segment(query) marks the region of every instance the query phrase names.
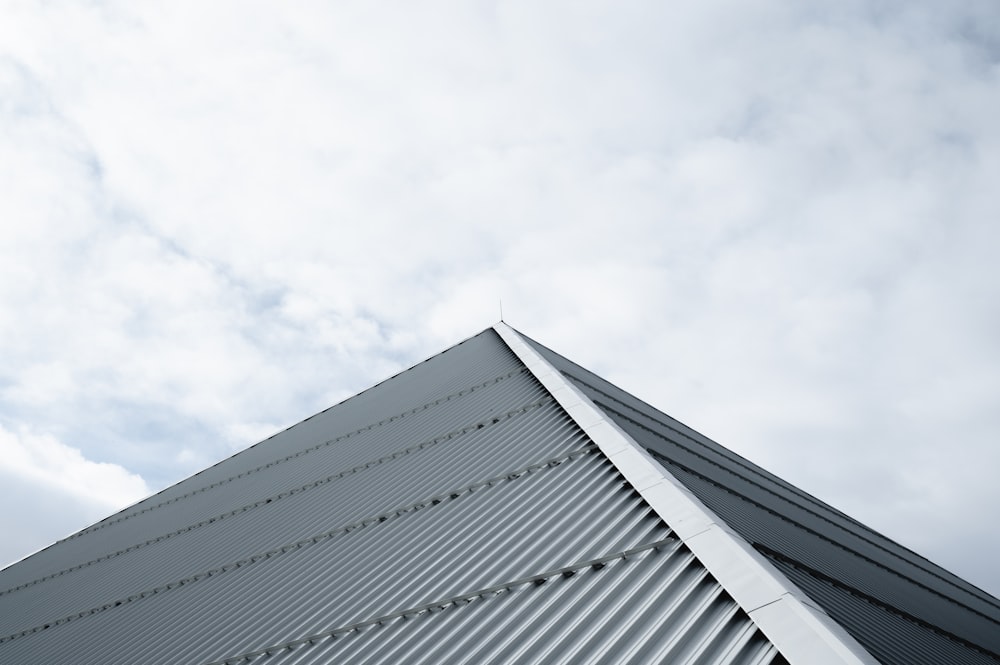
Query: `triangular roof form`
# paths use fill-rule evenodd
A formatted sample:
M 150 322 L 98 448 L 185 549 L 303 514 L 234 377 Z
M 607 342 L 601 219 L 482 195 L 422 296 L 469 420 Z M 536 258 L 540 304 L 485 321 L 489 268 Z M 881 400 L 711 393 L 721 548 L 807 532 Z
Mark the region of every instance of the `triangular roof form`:
M 538 662 L 815 664 L 830 663 L 1000 663 L 1000 602 L 744 460 L 502 323 L 0 572 L 0 663 L 385 663 Z

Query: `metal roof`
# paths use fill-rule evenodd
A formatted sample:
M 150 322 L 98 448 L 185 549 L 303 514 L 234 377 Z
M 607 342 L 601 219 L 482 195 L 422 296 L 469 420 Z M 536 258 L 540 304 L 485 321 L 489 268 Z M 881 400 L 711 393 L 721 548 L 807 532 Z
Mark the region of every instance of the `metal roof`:
M 579 424 L 642 497 L 685 543 L 790 662 L 814 665 L 874 665 L 877 661 L 838 624 L 833 621 L 769 562 L 732 531 L 679 481 L 658 463 L 559 371 L 527 344 L 519 334 L 501 323 L 494 328 L 573 419 Z
M 1000 602 L 501 323 L 0 572 L 0 663 L 281 663 L 683 663 L 768 665 L 836 663 L 1000 663 Z
M 717 579 L 493 330 L 488 330 L 384 382 L 0 572 L 0 663 L 216 663 L 439 662 L 787 663 L 778 649 Z
M 912 665 L 924 663 L 1000 663 L 1000 601 L 983 591 L 746 460 L 594 374 L 525 336 L 525 340 L 634 444 L 649 453 L 667 475 L 680 483 L 715 517 L 733 531 L 783 575 L 785 579 L 843 627 L 863 647 L 885 665 Z

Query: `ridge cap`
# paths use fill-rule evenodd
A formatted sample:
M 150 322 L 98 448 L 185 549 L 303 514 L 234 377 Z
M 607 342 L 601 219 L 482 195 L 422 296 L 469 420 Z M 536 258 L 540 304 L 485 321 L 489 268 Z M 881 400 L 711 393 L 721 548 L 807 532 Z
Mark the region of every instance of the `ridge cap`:
M 538 381 L 549 391 L 562 409 L 593 441 L 655 513 L 670 527 L 790 663 L 878 665 L 878 661 L 838 623 L 690 491 L 682 482 L 656 461 L 606 414 L 541 355 L 525 342 L 518 331 L 502 321 L 492 326 L 498 335 Z

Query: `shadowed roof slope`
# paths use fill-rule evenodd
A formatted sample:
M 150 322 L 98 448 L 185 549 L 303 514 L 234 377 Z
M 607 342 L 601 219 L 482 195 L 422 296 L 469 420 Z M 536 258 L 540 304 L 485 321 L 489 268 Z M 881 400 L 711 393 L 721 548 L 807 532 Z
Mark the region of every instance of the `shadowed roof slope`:
M 543 356 L 708 507 L 770 561 L 884 664 L 1000 663 L 1000 601 L 976 587 L 757 466 L 537 342 L 524 337 Z

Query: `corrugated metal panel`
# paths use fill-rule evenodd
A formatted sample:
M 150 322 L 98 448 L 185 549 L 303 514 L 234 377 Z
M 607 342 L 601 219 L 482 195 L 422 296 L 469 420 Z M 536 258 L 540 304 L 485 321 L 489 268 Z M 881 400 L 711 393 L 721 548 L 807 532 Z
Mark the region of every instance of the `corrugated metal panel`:
M 665 442 L 662 435 L 605 406 L 607 410 L 616 414 L 619 421 L 628 425 L 631 433 L 680 473 L 691 479 L 690 484 L 702 486 L 705 492 L 721 498 L 712 488 L 725 488 L 726 497 L 741 497 L 738 501 L 721 500 L 728 510 L 741 512 L 745 519 L 772 523 L 772 527 L 784 532 L 778 538 L 792 537 L 792 541 L 805 549 L 815 549 L 813 535 L 827 543 L 819 546 L 816 555 L 838 557 L 848 554 L 859 566 L 873 565 L 892 570 L 897 577 L 905 577 L 929 592 L 951 598 L 975 613 L 995 614 L 1000 607 L 996 600 L 966 584 L 956 584 L 950 576 L 934 570 L 934 566 L 887 539 L 869 531 L 854 528 L 847 522 L 835 519 L 819 507 L 795 500 L 770 488 L 748 473 L 739 473 L 730 468 L 709 463 L 705 459 Z M 963 615 L 955 618 L 956 623 L 965 624 L 969 617 Z M 831 565 L 839 567 L 843 564 L 839 560 Z M 987 633 L 995 631 L 995 625 Z
M 10 620 L 28 624 L 57 608 L 68 608 L 97 592 L 121 596 L 138 585 L 148 589 L 186 576 L 192 571 L 211 570 L 259 551 L 267 551 L 323 533 L 363 522 L 459 489 L 586 447 L 587 443 L 567 420 L 558 417 L 550 403 L 478 431 L 331 480 L 290 494 L 262 497 L 250 508 L 197 524 L 197 528 L 159 534 L 125 552 L 81 566 L 53 580 L 59 584 L 35 584 L 0 597 L 0 634 L 7 634 Z
M 334 474 L 404 451 L 409 447 L 437 443 L 470 433 L 466 430 L 492 424 L 492 419 L 526 407 L 546 395 L 507 351 L 504 357 L 497 349 L 501 346 L 490 331 L 415 367 L 427 393 L 417 390 L 411 375 L 407 372 L 292 428 L 268 440 L 266 446 L 257 445 L 59 543 L 58 553 L 46 548 L 14 568 L 0 571 L 0 584 L 4 590 L 65 570 L 64 561 L 86 562 L 231 511 Z M 442 386 L 454 388 L 456 368 L 468 370 L 470 382 L 442 395 Z M 367 407 L 381 394 L 388 393 L 380 409 L 358 409 L 359 404 Z M 483 367 L 499 373 L 483 379 Z M 395 384 L 405 379 L 407 390 L 400 391 Z M 325 428 L 317 431 L 314 425 L 321 420 Z M 141 525 L 134 524 L 136 514 L 142 516 Z
M 884 662 L 905 662 L 914 665 L 939 665 L 944 662 L 968 665 L 992 665 L 996 663 L 996 657 L 916 623 L 912 617 L 903 617 L 840 586 L 823 579 L 798 566 L 790 564 L 779 558 L 774 558 L 775 564 L 802 589 L 821 602 L 830 614 L 844 625 L 851 625 L 853 631 L 867 636 L 866 640 L 874 645 L 874 655 Z
M 278 665 L 308 665 L 333 662 L 370 663 L 656 663 L 706 663 L 756 665 L 781 662 L 775 650 L 682 545 L 676 541 L 610 561 L 599 568 L 588 565 L 433 606 L 417 608 L 406 614 L 359 626 L 334 629 L 293 645 L 277 645 L 250 658 L 249 663 L 266 662 Z
M 289 662 L 468 662 L 499 657 L 519 662 L 686 662 L 781 663 L 774 649 L 571 420 L 512 358 L 491 330 L 448 351 L 324 414 L 157 496 L 0 574 L 0 663 L 205 663 L 295 642 L 280 655 Z M 319 635 L 314 646 L 299 640 Z
M 658 542 L 669 542 L 669 532 L 620 480 L 604 459 L 588 448 L 556 465 L 497 480 L 491 484 L 367 526 L 245 562 L 241 565 L 179 581 L 144 598 L 108 597 L 89 614 L 50 628 L 18 637 L 0 646 L 0 653 L 16 662 L 202 662 L 285 642 L 343 625 L 491 587 Z M 632 590 L 645 590 L 647 583 L 639 581 Z
M 574 419 L 660 518 L 675 529 L 676 534 L 705 568 L 749 615 L 764 635 L 792 662 L 814 665 L 876 665 L 878 661 L 839 625 L 813 603 L 763 556 L 730 529 L 677 479 L 609 418 L 607 414 L 550 363 L 527 344 L 518 333 L 500 322 L 494 329 L 570 417 Z
M 897 649 L 900 620 L 909 622 L 902 634 L 921 633 L 927 662 L 965 662 L 952 660 L 951 639 L 942 632 L 977 645 L 984 653 L 993 653 L 989 662 L 1000 662 L 1000 602 L 988 594 L 765 471 L 536 342 L 530 343 L 640 445 L 656 455 L 672 474 L 683 482 L 696 496 L 750 543 L 760 544 L 863 594 L 878 599 L 884 609 L 854 615 L 849 612 L 837 613 L 835 595 L 816 592 L 814 599 L 838 620 L 863 645 L 885 663 L 903 665 L 913 662 L 905 649 Z
M 810 527 L 709 482 L 703 478 L 671 465 L 671 470 L 708 505 L 729 523 L 739 523 L 744 534 L 751 542 L 762 544 L 807 567 L 821 571 L 859 592 L 928 623 L 943 631 L 972 640 L 988 648 L 1000 640 L 1000 624 L 994 619 L 957 602 L 907 575 L 902 566 L 891 568 Z

